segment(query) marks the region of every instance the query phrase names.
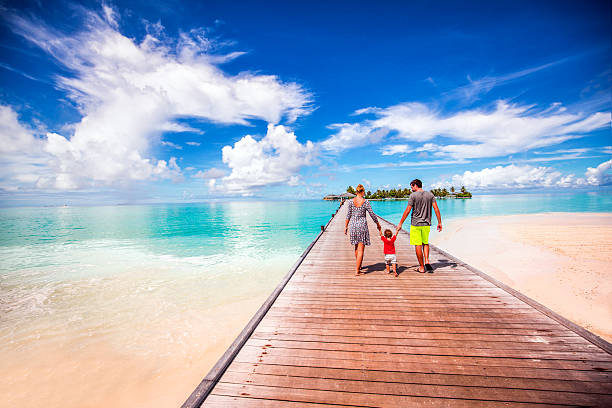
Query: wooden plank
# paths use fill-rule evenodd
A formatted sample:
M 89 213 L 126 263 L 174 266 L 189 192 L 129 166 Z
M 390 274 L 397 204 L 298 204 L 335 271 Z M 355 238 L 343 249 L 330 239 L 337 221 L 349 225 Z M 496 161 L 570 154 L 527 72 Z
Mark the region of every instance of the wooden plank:
M 410 380 L 405 382 L 395 381 L 390 382 L 380 381 L 337 379 L 322 378 L 318 376 L 313 377 L 280 375 L 239 372 L 229 370 L 222 379 L 222 383 L 245 384 L 259 386 L 267 386 L 272 385 L 285 388 L 301 388 L 307 390 L 334 391 L 368 394 L 375 394 L 395 395 L 447 399 L 494 401 L 504 402 L 509 401 L 527 403 L 550 404 L 584 405 L 591 406 L 599 404 L 612 406 L 612 395 L 557 391 L 509 388 L 496 386 L 484 387 L 472 385 L 424 384 Z
M 414 339 L 402 337 L 376 336 L 353 335 L 355 336 L 344 336 L 329 334 L 320 334 L 324 331 L 317 330 L 307 334 L 289 334 L 281 333 L 263 332 L 258 329 L 251 335 L 251 339 L 260 339 L 268 342 L 274 340 L 327 342 L 349 344 L 363 344 L 394 347 L 401 346 L 417 347 L 464 348 L 484 349 L 523 350 L 527 347 L 531 350 L 566 351 L 595 352 L 601 352 L 601 349 L 589 343 L 584 344 L 568 343 L 542 343 L 530 342 L 527 346 L 524 342 L 508 341 L 502 341 L 492 342 L 457 340 L 425 339 Z
M 612 362 L 601 361 L 555 359 L 546 359 L 506 357 L 490 357 L 455 355 L 427 354 L 411 354 L 387 352 L 357 351 L 315 349 L 287 348 L 280 349 L 272 347 L 264 349 L 257 346 L 251 346 L 247 342 L 241 352 L 253 359 L 261 362 L 270 356 L 289 358 L 294 357 L 299 357 L 326 359 L 339 359 L 352 361 L 355 366 L 361 365 L 363 361 L 375 361 L 400 363 L 411 362 L 434 365 L 438 364 L 471 365 L 494 367 L 509 367 L 542 368 L 593 371 L 612 371 Z
M 330 359 L 311 357 L 294 357 L 267 355 L 263 358 L 254 359 L 253 355 L 243 350 L 235 358 L 235 362 L 247 363 L 259 365 L 281 365 L 323 368 L 333 368 L 345 370 L 356 370 L 378 372 L 396 372 L 455 375 L 470 375 L 505 378 L 511 377 L 518 378 L 548 379 L 574 381 L 588 381 L 608 383 L 612 382 L 612 373 L 599 371 L 532 367 L 491 366 L 477 365 L 431 363 L 427 361 L 421 362 L 377 361 L 362 360 L 356 368 L 355 360 L 339 359 Z
M 288 401 L 304 403 L 322 403 L 364 407 L 375 407 L 379 406 L 396 407 L 421 407 L 446 408 L 450 407 L 481 408 L 493 408 L 502 407 L 521 408 L 568 407 L 573 405 L 553 404 L 536 404 L 526 403 L 485 401 L 470 399 L 435 398 L 419 397 L 408 395 L 393 395 L 332 391 L 311 390 L 292 387 L 257 386 L 245 384 L 236 384 L 220 382 L 213 391 L 213 395 L 238 396 L 246 396 L 270 400 Z
M 573 351 L 511 349 L 463 347 L 441 347 L 437 344 L 429 347 L 425 346 L 396 345 L 392 347 L 385 345 L 362 342 L 340 342 L 318 341 L 311 339 L 307 341 L 294 339 L 286 340 L 275 338 L 261 339 L 251 337 L 244 346 L 259 347 L 265 350 L 269 348 L 288 349 L 334 351 L 342 351 L 364 353 L 374 353 L 391 354 L 398 358 L 402 355 L 425 355 L 448 356 L 506 358 L 521 359 L 556 360 L 604 362 L 609 363 L 612 368 L 612 357 L 600 349 L 585 351 L 571 350 Z
M 556 391 L 596 394 L 612 394 L 612 382 L 548 379 L 509 377 L 501 377 L 470 375 L 456 375 L 393 371 L 381 371 L 354 369 L 346 369 L 322 367 L 315 367 L 245 363 L 235 361 L 228 367 L 228 372 L 234 372 L 279 375 L 290 375 L 296 377 L 305 377 L 352 380 L 423 384 L 511 388 L 514 389 Z
M 205 406 L 212 408 L 216 407 L 223 408 L 231 408 L 235 407 L 246 408 L 267 408 L 292 407 L 299 408 L 303 407 L 308 408 L 340 408 L 347 407 L 347 405 L 337 405 L 317 403 L 310 403 L 289 401 L 265 399 L 254 398 L 250 398 L 242 395 L 238 396 L 208 395 Z

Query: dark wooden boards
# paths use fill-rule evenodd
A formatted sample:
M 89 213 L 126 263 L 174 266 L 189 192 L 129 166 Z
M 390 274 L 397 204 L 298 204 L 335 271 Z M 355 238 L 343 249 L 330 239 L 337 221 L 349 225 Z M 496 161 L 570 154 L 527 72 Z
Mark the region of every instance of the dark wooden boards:
M 432 247 L 431 262 L 436 268 L 434 274 L 421 274 L 415 271 L 418 264 L 406 232 L 399 235 L 396 245 L 401 274 L 397 279 L 385 273 L 381 243 L 373 223 L 369 221 L 372 245 L 366 248 L 363 276 L 354 277 L 354 251 L 343 232 L 346 207 L 342 208 L 299 261 L 258 315 L 212 376 L 203 407 L 338 407 L 343 406 L 376 407 L 384 406 L 479 407 L 612 406 L 612 357 L 608 343 L 566 321 L 547 309 L 443 252 Z M 383 227 L 393 227 L 383 220 Z

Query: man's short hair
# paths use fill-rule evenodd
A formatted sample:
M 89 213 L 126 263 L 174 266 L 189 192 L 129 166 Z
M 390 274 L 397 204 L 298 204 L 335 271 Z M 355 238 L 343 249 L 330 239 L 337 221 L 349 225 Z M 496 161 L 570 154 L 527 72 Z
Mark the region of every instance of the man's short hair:
M 417 179 L 414 179 L 414 180 L 410 182 L 410 184 L 411 186 L 416 184 L 418 188 L 422 188 L 422 184 L 421 180 Z

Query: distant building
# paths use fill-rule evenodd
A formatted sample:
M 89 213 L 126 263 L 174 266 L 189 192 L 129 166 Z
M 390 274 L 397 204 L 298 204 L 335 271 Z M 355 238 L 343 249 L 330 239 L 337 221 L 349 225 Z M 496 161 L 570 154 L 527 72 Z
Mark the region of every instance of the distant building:
M 343 200 L 354 198 L 355 196 L 356 195 L 347 192 L 339 195 L 337 195 L 331 194 L 324 197 L 323 199 L 326 200 L 340 200 L 345 201 Z

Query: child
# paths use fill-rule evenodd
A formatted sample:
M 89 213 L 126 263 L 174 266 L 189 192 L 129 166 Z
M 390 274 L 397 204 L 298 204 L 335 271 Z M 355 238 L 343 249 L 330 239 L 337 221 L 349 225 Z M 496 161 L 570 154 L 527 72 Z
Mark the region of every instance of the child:
M 394 236 L 390 229 L 386 229 L 383 236 L 382 230 L 379 230 L 380 236 L 384 244 L 384 253 L 386 268 L 387 273 L 391 273 L 390 270 L 390 264 L 393 264 L 393 272 L 396 278 L 399 276 L 397 272 L 397 261 L 395 253 L 395 248 L 394 243 L 397 237 L 397 231 Z

